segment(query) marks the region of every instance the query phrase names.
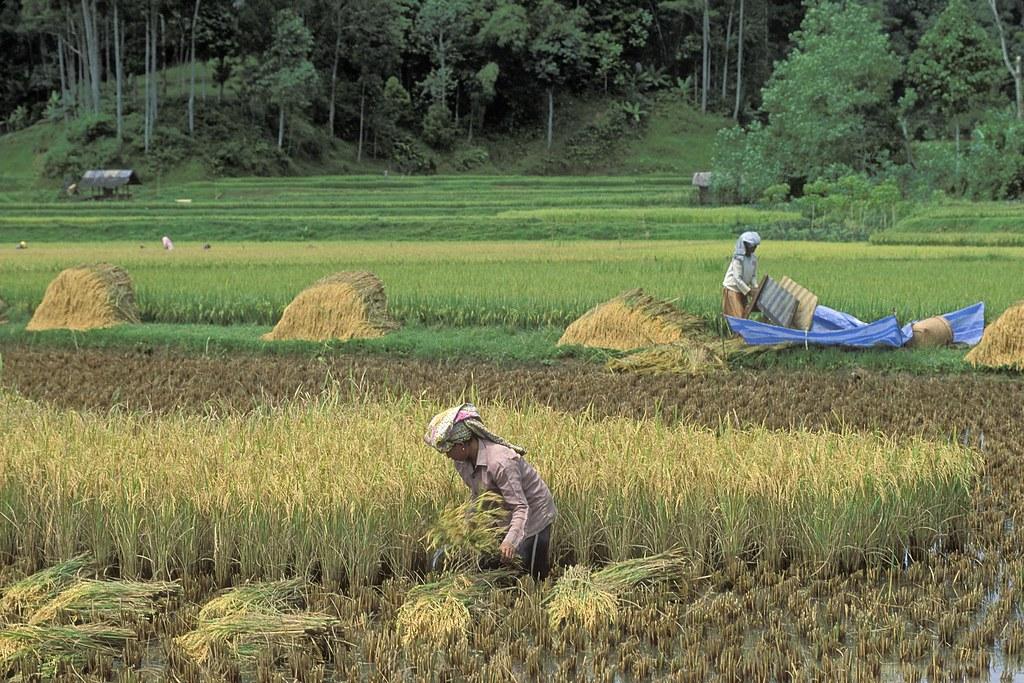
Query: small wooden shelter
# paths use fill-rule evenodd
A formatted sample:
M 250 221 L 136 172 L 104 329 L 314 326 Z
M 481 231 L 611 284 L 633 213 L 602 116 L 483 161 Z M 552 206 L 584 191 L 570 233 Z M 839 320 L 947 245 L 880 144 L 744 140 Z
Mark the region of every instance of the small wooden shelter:
M 128 186 L 133 185 L 141 185 L 141 181 L 135 171 L 131 169 L 119 169 L 115 170 L 87 170 L 77 184 L 69 187 L 69 192 L 76 193 L 86 190 L 90 190 L 92 199 L 129 199 L 131 195 Z

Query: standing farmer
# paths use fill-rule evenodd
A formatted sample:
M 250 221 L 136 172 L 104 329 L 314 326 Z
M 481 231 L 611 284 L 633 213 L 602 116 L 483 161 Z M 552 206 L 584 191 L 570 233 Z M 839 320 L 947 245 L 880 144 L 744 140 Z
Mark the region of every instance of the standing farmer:
M 754 253 L 761 240 L 757 232 L 749 231 L 743 233 L 737 240 L 732 257 L 723 282 L 723 311 L 724 315 L 740 318 L 745 318 L 747 314 L 748 296 L 752 289 L 756 287 L 757 258 Z
M 457 471 L 471 492 L 472 499 L 488 491 L 498 494 L 502 498 L 504 507 L 509 513 L 509 528 L 500 546 L 501 560 L 508 562 L 519 556 L 528 572 L 538 580 L 545 578 L 550 570 L 549 552 L 551 525 L 557 512 L 550 490 L 533 466 L 524 459 L 526 449 L 510 443 L 489 431 L 483 424 L 475 406 L 465 403 L 438 414 L 431 420 L 424 438 L 426 443 L 451 459 Z

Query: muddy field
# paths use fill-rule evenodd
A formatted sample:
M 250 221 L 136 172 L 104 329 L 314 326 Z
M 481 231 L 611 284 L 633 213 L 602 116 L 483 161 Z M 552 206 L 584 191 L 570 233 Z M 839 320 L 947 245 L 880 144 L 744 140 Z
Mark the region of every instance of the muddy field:
M 956 377 L 847 373 L 744 372 L 702 377 L 613 375 L 584 363 L 534 367 L 357 358 L 190 357 L 162 352 L 44 351 L 12 347 L 3 349 L 3 385 L 27 397 L 68 407 L 106 410 L 119 405 L 135 410 L 246 410 L 258 404 L 275 404 L 329 388 L 360 394 L 411 394 L 448 402 L 470 394 L 475 400 L 537 401 L 565 411 L 591 410 L 595 415 L 661 416 L 720 428 L 723 424 L 870 430 L 898 436 L 921 434 L 936 440 L 959 439 L 983 452 L 986 467 L 970 517 L 971 535 L 965 547 L 886 571 L 873 569 L 844 576 L 766 570 L 755 565 L 732 564 L 688 585 L 682 592 L 641 595 L 621 622 L 589 634 L 572 627 L 557 633 L 547 626 L 539 592 L 497 595 L 467 643 L 440 649 L 426 645 L 403 651 L 394 632 L 394 617 L 406 588 L 398 582 L 344 596 L 318 595 L 310 606 L 335 615 L 343 626 L 338 642 L 314 655 L 300 649 L 263 662 L 255 680 L 323 680 L 344 672 L 350 680 L 586 680 L 923 680 L 1019 680 L 1024 640 L 1020 608 L 1024 605 L 1024 539 L 1020 525 L 1024 504 L 1021 464 L 1024 453 L 1024 382 L 1002 374 Z M 204 673 L 177 658 L 169 639 L 187 627 L 191 605 L 149 627 L 150 647 L 129 657 L 130 667 L 150 670 L 149 680 L 209 680 Z M 187 586 L 188 602 L 200 602 L 214 586 Z M 222 679 L 251 678 L 223 661 Z

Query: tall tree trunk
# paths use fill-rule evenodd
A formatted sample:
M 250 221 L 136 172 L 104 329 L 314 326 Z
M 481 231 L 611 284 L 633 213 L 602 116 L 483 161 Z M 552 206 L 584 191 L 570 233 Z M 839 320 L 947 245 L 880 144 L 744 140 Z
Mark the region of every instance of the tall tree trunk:
M 100 75 L 99 42 L 96 32 L 96 26 L 95 15 L 96 11 L 95 0 L 81 0 L 87 67 L 91 97 L 91 105 L 94 113 L 98 114 L 100 110 Z
M 189 135 L 194 134 L 195 93 L 196 52 L 196 34 L 200 4 L 200 0 L 196 0 L 193 15 L 190 52 L 191 62 L 188 109 Z
M 553 124 L 554 106 L 553 87 L 548 85 L 547 90 L 548 109 L 547 124 L 546 149 L 550 150 L 553 142 Z
M 737 59 L 736 66 L 736 83 L 735 104 L 733 117 L 737 122 L 740 111 L 742 94 L 742 75 L 743 61 L 744 39 L 744 0 L 739 0 L 738 33 Z
M 150 66 L 151 58 L 150 54 L 151 48 L 151 39 L 150 35 L 151 27 L 151 19 L 148 15 L 145 22 L 145 48 L 144 61 L 145 83 L 143 99 L 144 99 L 144 152 L 148 154 L 150 144 L 151 104 L 150 90 L 151 86 L 151 71 Z
M 727 28 L 723 53 L 723 57 L 721 99 L 723 103 L 726 101 L 727 95 L 728 70 L 729 66 L 729 47 L 731 40 L 733 16 L 735 5 L 731 2 L 728 17 Z
M 66 65 L 63 34 L 58 32 L 57 37 L 58 64 L 60 80 L 61 94 L 61 101 L 65 119 L 66 119 L 69 107 L 69 102 L 67 82 Z
M 341 30 L 340 19 L 336 29 L 336 38 L 334 50 L 334 56 L 332 68 L 330 97 L 329 106 L 329 128 L 330 134 L 333 138 L 335 131 L 336 99 L 338 67 L 339 65 L 341 46 Z M 340 18 L 340 10 L 338 15 Z
M 163 18 L 154 6 L 152 10 L 152 20 L 153 24 L 151 32 L 151 38 L 152 42 L 151 53 L 152 84 L 151 93 L 152 102 L 151 111 L 151 133 L 155 131 L 155 126 L 158 116 L 159 94 L 158 81 L 157 79 L 160 66 L 165 66 L 164 60 L 158 61 L 158 51 L 157 49 L 158 31 L 163 22 Z M 165 87 L 166 79 L 166 68 L 163 73 L 164 78 L 162 79 Z
M 278 148 L 281 149 L 283 148 L 284 135 L 285 117 L 285 108 L 282 102 L 279 106 L 279 120 L 278 143 Z
M 113 15 L 114 63 L 115 70 L 116 122 L 117 137 L 119 141 L 123 139 L 123 71 L 118 6 L 118 0 L 113 0 L 113 5 L 112 9 Z
M 361 162 L 362 156 L 364 133 L 365 103 L 365 83 L 361 85 L 360 98 L 359 132 L 357 156 L 357 162 Z
M 701 111 L 706 113 L 707 109 L 708 93 L 710 85 L 710 29 L 709 4 L 710 0 L 704 0 L 703 6 L 702 57 L 702 81 L 701 104 Z
M 162 14 L 158 14 L 158 22 L 160 41 L 159 50 L 160 64 L 164 67 L 160 74 L 160 93 L 165 97 L 167 96 L 168 80 L 168 75 L 166 67 L 168 62 L 166 54 L 166 42 L 167 36 L 166 21 Z M 156 71 L 156 58 L 154 55 L 154 71 Z
M 1016 62 L 1016 69 L 1010 58 L 1004 31 L 997 5 L 997 0 L 989 0 L 989 5 L 992 11 L 1000 42 L 1003 60 L 1006 67 L 1014 81 L 1015 89 L 1015 95 L 1016 117 L 1019 121 L 1022 117 L 1022 90 L 1020 56 L 1018 56 Z

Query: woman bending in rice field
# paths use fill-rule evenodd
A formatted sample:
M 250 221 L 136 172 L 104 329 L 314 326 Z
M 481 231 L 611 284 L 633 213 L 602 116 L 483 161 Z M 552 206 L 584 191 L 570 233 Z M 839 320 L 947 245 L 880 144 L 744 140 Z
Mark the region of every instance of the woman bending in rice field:
M 508 530 L 500 546 L 501 560 L 511 562 L 518 555 L 527 571 L 537 580 L 545 578 L 551 569 L 549 555 L 551 527 L 557 512 L 551 492 L 534 467 L 524 459 L 526 449 L 508 442 L 485 428 L 476 406 L 466 403 L 438 414 L 430 422 L 424 439 L 427 444 L 450 458 L 474 499 L 489 491 L 501 497 L 504 507 L 508 512 Z
M 751 291 L 757 287 L 756 277 L 757 265 L 757 258 L 754 253 L 761 240 L 757 232 L 749 231 L 743 233 L 738 239 L 723 282 L 723 315 L 740 318 L 744 318 L 749 314 L 748 307 L 748 298 Z

